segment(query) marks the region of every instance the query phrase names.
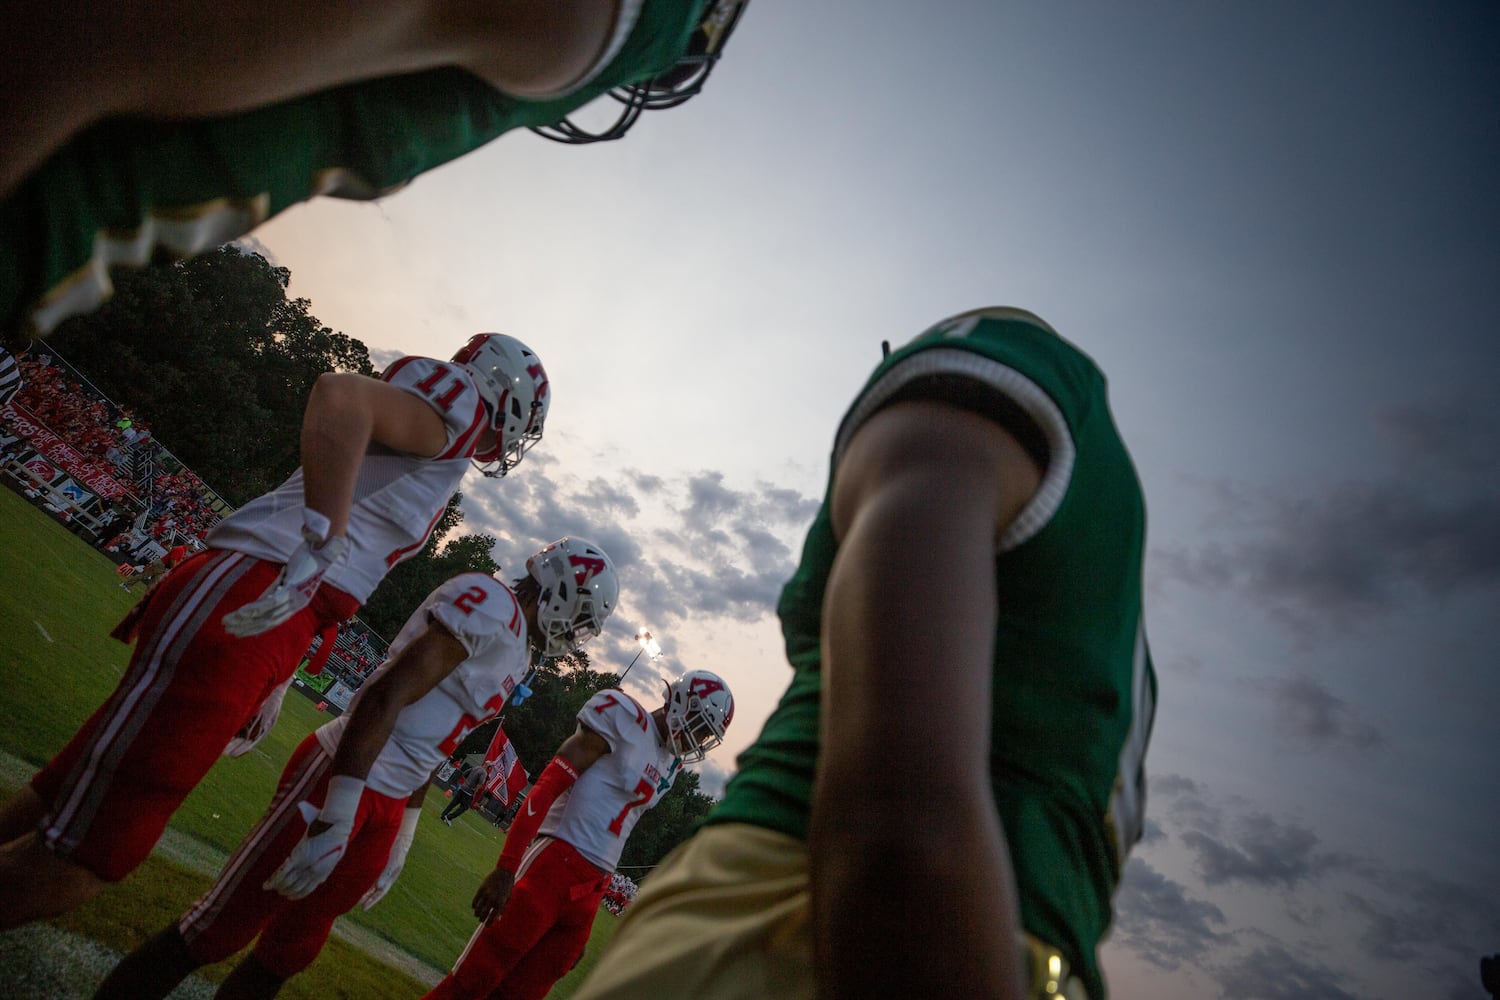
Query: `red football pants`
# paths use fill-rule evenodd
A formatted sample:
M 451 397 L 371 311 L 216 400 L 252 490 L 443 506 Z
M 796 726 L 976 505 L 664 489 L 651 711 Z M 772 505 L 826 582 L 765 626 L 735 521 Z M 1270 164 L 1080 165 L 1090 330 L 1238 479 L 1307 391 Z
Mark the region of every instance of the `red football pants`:
M 288 621 L 257 637 L 235 638 L 222 629 L 223 615 L 258 598 L 277 579 L 282 567 L 238 553 L 209 549 L 180 564 L 152 592 L 141 616 L 139 637 L 129 665 L 116 690 L 30 783 L 49 810 L 38 828 L 51 850 L 109 881 L 118 881 L 139 865 L 151 851 L 173 813 L 221 755 L 223 749 L 274 688 L 291 676 L 316 634 L 355 613 L 359 602 L 337 588 L 321 587 L 312 603 Z
M 314 735 L 309 733 L 288 762 L 267 812 L 241 843 L 210 890 L 181 916 L 178 926 L 190 952 L 201 965 L 215 963 L 233 955 L 259 936 L 254 953 L 263 966 L 284 980 L 310 965 L 320 952 L 337 918 L 352 909 L 383 873 L 394 840 L 400 828 L 407 799 L 388 796 L 366 789 L 361 799 L 346 852 L 327 879 L 309 895 L 296 901 L 262 887 L 302 839 L 307 827 L 296 805 L 304 800 L 321 807 L 333 763 Z
M 610 882 L 610 874 L 594 866 L 565 841 L 541 837 L 527 850 L 511 897 L 500 918 L 478 928 L 452 973 L 428 994 L 425 1000 L 540 1000 L 581 958 L 603 894 Z

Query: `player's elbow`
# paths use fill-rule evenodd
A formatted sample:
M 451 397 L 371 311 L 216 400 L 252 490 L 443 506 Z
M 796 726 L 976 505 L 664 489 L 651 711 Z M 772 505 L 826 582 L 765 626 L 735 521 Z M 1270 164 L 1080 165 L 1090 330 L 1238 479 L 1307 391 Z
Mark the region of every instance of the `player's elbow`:
M 586 0 L 564 4 L 479 3 L 474 0 L 450 0 L 430 5 L 440 13 L 443 30 L 461 51 L 460 64 L 503 92 L 519 97 L 542 98 L 566 91 L 584 77 L 608 43 L 622 4 L 617 0 Z
M 357 418 L 369 418 L 371 411 L 370 394 L 366 391 L 369 380 L 363 376 L 347 372 L 329 372 L 318 376 L 310 391 L 305 419 L 316 421 L 341 421 Z

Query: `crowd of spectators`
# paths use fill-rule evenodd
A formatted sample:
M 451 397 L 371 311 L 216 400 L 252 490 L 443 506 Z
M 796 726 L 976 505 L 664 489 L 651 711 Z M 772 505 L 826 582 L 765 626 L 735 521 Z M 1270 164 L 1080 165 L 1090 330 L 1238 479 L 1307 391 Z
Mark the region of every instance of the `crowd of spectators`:
M 602 904 L 608 911 L 617 916 L 621 915 L 634 897 L 638 890 L 638 885 L 630 877 L 616 872 L 611 878 L 611 883 L 602 900 Z
M 194 473 L 179 464 L 153 437 L 149 427 L 127 408 L 119 406 L 88 387 L 59 359 L 45 352 L 18 359 L 24 385 L 13 400 L 77 452 L 88 474 L 109 476 L 128 490 L 128 496 L 118 501 L 123 514 L 136 522 L 128 542 L 131 550 L 155 541 L 163 547 L 200 542 L 219 517 L 212 493 Z M 119 553 L 123 543 L 116 536 L 104 547 Z

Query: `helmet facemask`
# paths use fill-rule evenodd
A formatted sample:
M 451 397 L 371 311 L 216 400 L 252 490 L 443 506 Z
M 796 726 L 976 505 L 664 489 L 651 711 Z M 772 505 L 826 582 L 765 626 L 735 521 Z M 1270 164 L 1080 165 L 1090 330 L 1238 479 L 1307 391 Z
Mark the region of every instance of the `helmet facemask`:
M 544 657 L 556 657 L 576 649 L 599 634 L 618 598 L 618 582 L 608 557 L 596 546 L 578 539 L 565 538 L 543 549 L 527 561 L 527 571 L 539 586 L 537 621 Z
M 721 744 L 733 715 L 733 700 L 728 688 L 718 676 L 706 671 L 692 671 L 666 686 L 666 722 L 673 751 L 686 763 L 695 763 L 704 759 L 706 754 Z
M 550 398 L 548 378 L 537 356 L 521 342 L 509 336 L 491 333 L 476 335 L 452 358 L 469 373 L 486 407 L 494 443 L 489 447 L 476 450 L 473 456 L 475 468 L 488 477 L 501 477 L 508 473 L 541 438 Z
M 710 0 L 682 58 L 671 68 L 651 79 L 615 87 L 606 93 L 624 107 L 613 124 L 594 133 L 567 118 L 551 125 L 531 128 L 537 135 L 567 144 L 585 144 L 622 138 L 644 111 L 676 107 L 700 92 L 707 78 L 721 56 L 723 47 L 749 0 Z

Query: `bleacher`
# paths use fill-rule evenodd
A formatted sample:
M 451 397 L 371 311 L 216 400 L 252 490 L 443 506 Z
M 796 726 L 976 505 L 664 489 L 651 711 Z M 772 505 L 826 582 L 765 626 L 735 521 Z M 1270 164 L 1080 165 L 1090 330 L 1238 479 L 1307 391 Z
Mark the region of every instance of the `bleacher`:
M 234 508 L 155 438 L 146 422 L 108 397 L 41 341 L 27 356 L 18 359 L 25 387 L 0 410 L 0 479 L 120 566 L 144 567 L 178 544 L 200 549 L 209 529 Z M 341 685 L 335 707 L 347 707 L 343 692 L 352 693 L 386 657 L 389 645 L 356 617 L 342 625 L 327 661 L 328 686 Z M 319 642 L 315 640 L 309 655 L 317 654 Z

